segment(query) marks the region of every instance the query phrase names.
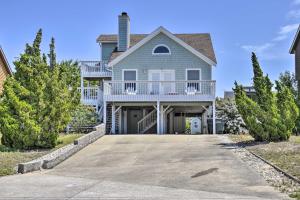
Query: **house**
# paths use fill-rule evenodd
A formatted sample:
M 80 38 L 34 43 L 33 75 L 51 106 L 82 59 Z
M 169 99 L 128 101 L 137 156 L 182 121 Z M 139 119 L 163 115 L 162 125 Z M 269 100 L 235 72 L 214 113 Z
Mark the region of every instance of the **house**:
M 290 54 L 294 54 L 295 56 L 295 77 L 298 83 L 298 90 L 300 93 L 300 83 L 299 85 L 300 77 L 300 46 L 299 42 L 300 36 L 300 26 L 299 26 L 293 41 L 289 51 Z
M 0 94 L 2 93 L 3 89 L 3 85 L 5 80 L 7 76 L 11 75 L 12 73 L 11 69 L 5 55 L 3 50 L 2 49 L 1 45 L 0 47 Z
M 130 17 L 124 12 L 118 16 L 118 34 L 101 35 L 96 39 L 101 48 L 101 61 L 81 61 L 81 94 L 83 103 L 94 106 L 106 124 L 106 132 L 113 134 L 150 133 L 165 134 L 182 133 L 186 131 L 187 118 L 199 118 L 198 122 L 193 125 L 203 133 L 215 133 L 215 99 L 216 81 L 212 80 L 212 71 L 217 62 L 209 33 L 193 34 L 174 34 L 163 27 L 159 27 L 150 34 L 130 34 Z M 207 123 L 208 119 L 213 122 L 211 126 Z M 90 83 L 99 83 L 95 86 Z
M 243 88 L 247 96 L 252 99 L 256 99 L 255 98 L 256 93 L 254 87 L 252 86 L 243 86 Z M 232 91 L 224 91 L 224 98 L 234 98 L 234 92 Z

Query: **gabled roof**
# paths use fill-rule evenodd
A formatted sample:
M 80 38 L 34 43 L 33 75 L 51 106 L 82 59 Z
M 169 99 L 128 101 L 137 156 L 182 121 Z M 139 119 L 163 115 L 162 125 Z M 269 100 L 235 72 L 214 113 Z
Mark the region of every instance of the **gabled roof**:
M 289 51 L 290 54 L 294 54 L 295 53 L 295 49 L 298 42 L 299 42 L 300 36 L 300 24 L 299 26 L 295 36 L 292 44 Z
M 123 52 L 114 51 L 111 56 L 110 61 L 112 62 L 120 56 L 125 54 L 127 55 L 129 51 L 137 45 L 142 46 L 138 43 L 144 41 L 143 44 L 145 43 L 161 32 L 165 33 L 169 37 L 189 50 L 193 53 L 200 57 L 211 65 L 216 65 L 217 62 L 215 56 L 211 40 L 210 34 L 206 33 L 183 34 L 173 34 L 168 31 L 164 27 L 160 27 L 150 34 L 130 34 L 130 47 L 127 51 Z M 101 35 L 97 38 L 97 42 L 102 43 L 117 43 L 117 39 L 118 39 L 116 34 L 113 35 Z
M 12 74 L 12 71 L 7 60 L 3 50 L 1 46 L 0 47 L 0 59 L 2 59 L 4 63 L 4 67 L 5 67 L 9 74 Z

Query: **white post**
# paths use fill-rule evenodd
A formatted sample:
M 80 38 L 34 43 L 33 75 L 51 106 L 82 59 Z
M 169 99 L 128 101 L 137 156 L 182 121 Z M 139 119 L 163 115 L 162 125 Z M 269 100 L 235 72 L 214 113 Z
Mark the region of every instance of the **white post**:
M 112 120 L 111 133 L 114 134 L 115 134 L 115 120 L 116 122 L 115 117 L 115 105 L 112 105 Z
M 106 123 L 107 114 L 106 111 L 107 113 L 107 108 L 106 101 L 104 101 L 103 104 L 103 123 L 107 124 Z
M 161 102 L 157 101 L 157 134 L 160 134 L 160 103 Z
M 118 121 L 119 125 L 118 134 L 121 134 L 122 132 L 122 126 L 123 128 L 122 123 L 122 112 L 123 114 L 122 109 L 121 107 L 119 111 L 118 110 L 119 114 L 119 123 Z
M 164 132 L 164 112 L 163 105 L 161 105 L 160 110 L 161 111 L 160 114 L 161 114 L 160 119 L 161 123 L 160 128 L 160 134 L 163 134 Z
M 216 134 L 216 121 L 215 117 L 216 119 L 215 112 L 216 112 L 215 109 L 215 101 L 213 101 L 212 104 L 212 111 L 213 117 L 212 115 L 213 121 L 213 134 Z

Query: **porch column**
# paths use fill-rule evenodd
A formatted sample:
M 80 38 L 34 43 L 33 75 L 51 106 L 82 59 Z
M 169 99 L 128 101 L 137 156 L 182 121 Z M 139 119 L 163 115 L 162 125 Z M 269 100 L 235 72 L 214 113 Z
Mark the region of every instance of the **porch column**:
M 160 103 L 161 102 L 157 101 L 157 134 L 160 134 Z
M 106 111 L 107 113 L 107 108 L 106 101 L 104 101 L 103 104 L 103 123 L 107 124 L 106 123 L 107 114 Z
M 115 121 L 116 123 L 115 116 L 115 106 L 113 103 L 112 108 L 112 120 L 111 133 L 114 134 L 115 134 Z
M 122 108 L 120 108 L 119 112 L 118 110 L 119 115 L 118 126 L 119 126 L 118 130 L 118 134 L 121 134 L 122 132 L 123 125 L 122 124 L 122 117 L 123 111 L 122 113 Z
M 213 117 L 212 115 L 213 121 L 213 134 L 216 134 L 216 118 L 215 120 L 216 116 L 215 118 L 215 111 L 216 113 L 215 108 L 215 101 L 213 101 L 212 104 L 212 113 Z
M 160 128 L 160 134 L 164 134 L 164 123 L 165 125 L 164 120 L 165 120 L 164 116 L 164 112 L 163 105 L 161 105 L 160 110 L 160 115 L 161 113 L 160 119 L 161 123 Z

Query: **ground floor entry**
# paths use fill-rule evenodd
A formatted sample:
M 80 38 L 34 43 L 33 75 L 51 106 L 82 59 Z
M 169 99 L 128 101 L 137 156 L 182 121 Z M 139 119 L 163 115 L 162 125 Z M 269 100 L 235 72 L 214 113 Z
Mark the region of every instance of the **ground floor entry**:
M 109 104 L 111 106 L 105 106 L 112 110 L 106 110 L 104 121 L 108 124 L 107 128 L 111 131 L 106 131 L 110 134 L 205 134 L 214 133 L 214 114 L 215 110 L 214 106 L 214 102 L 184 103 L 149 103 L 145 104 L 141 103 L 133 103 L 129 104 L 113 102 Z

